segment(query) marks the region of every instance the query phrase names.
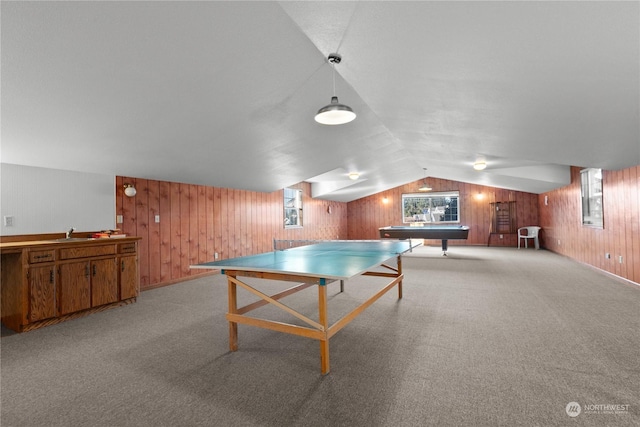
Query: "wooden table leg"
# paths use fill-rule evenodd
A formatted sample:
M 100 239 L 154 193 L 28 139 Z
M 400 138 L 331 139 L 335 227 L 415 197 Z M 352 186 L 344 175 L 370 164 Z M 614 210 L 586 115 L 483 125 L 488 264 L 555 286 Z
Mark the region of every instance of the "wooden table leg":
M 328 330 L 327 300 L 327 287 L 319 284 L 318 289 L 319 313 L 319 322 L 324 328 L 324 338 L 320 340 L 321 373 L 324 375 L 328 374 L 330 370 L 329 345 Z
M 237 314 L 237 288 L 235 283 L 228 279 L 228 312 L 232 314 Z M 230 351 L 236 351 L 238 347 L 238 327 L 236 322 L 229 321 L 229 345 Z
M 398 276 L 402 275 L 402 259 L 400 255 L 398 255 L 397 258 L 397 262 Z M 403 296 L 402 291 L 402 282 L 401 280 L 398 284 L 398 297 L 400 300 Z

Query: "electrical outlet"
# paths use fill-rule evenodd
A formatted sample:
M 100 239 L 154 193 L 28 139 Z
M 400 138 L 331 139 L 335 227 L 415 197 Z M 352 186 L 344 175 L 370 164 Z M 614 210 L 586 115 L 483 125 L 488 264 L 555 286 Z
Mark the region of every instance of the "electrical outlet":
M 500 234 L 499 237 L 501 239 L 505 238 L 504 237 L 503 234 Z
M 623 256 L 619 256 L 619 263 L 622 264 L 623 264 Z
M 4 216 L 4 226 L 8 227 L 12 227 L 14 224 L 14 217 L 12 216 Z
M 159 223 L 160 221 L 160 215 L 155 215 L 155 223 Z
M 558 246 L 562 245 L 561 244 L 561 242 L 559 238 L 557 241 Z
M 605 253 L 605 258 L 607 259 L 611 259 L 611 254 L 609 253 Z
M 219 257 L 219 255 L 216 251 L 214 254 L 214 259 L 218 259 Z
M 122 224 L 123 222 L 123 215 L 117 215 L 116 218 L 116 223 L 118 224 Z

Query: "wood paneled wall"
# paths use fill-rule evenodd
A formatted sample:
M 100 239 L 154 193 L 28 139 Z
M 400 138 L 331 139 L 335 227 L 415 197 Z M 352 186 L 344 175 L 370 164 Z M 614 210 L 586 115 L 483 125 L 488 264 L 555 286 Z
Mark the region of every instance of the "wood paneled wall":
M 264 193 L 126 177 L 116 177 L 116 215 L 123 215 L 123 223 L 117 225 L 125 234 L 142 237 L 139 243 L 141 289 L 182 281 L 202 273 L 202 270 L 189 270 L 190 265 L 214 260 L 215 252 L 222 259 L 259 253 L 271 250 L 274 239 L 347 239 L 347 204 L 310 198 L 311 185 L 305 182 L 291 187 L 303 189 L 303 228 L 284 229 L 283 192 Z M 124 196 L 123 183 L 133 184 L 138 192 L 133 198 Z M 159 214 L 159 222 L 154 221 Z
M 603 171 L 603 206 L 604 228 L 595 228 L 581 225 L 581 202 L 580 167 L 571 167 L 571 185 L 539 195 L 541 225 L 543 229 L 544 246 L 548 249 L 637 283 L 640 283 L 640 165 L 619 171 Z M 548 205 L 543 204 L 546 195 L 548 199 Z M 606 252 L 612 256 L 608 260 L 605 256 Z
M 401 194 L 416 192 L 423 179 L 348 203 L 333 202 L 311 199 L 309 183 L 292 186 L 303 189 L 304 228 L 283 229 L 283 192 L 264 193 L 125 177 L 116 177 L 116 214 L 123 216 L 123 223 L 118 225 L 127 234 L 142 237 L 139 248 L 141 283 L 143 289 L 187 279 L 198 273 L 189 270 L 189 265 L 213 260 L 216 252 L 220 259 L 271 251 L 273 239 L 378 239 L 378 228 L 390 225 L 401 225 Z M 516 234 L 490 235 L 490 202 L 516 201 L 517 226 L 538 225 L 542 226 L 541 246 L 640 284 L 640 165 L 621 171 L 603 171 L 605 228 L 599 229 L 581 226 L 580 168 L 571 168 L 572 181 L 569 186 L 540 195 L 433 178 L 427 178 L 434 191 L 460 191 L 461 224 L 470 226 L 468 241 L 450 241 L 450 245 L 463 244 L 517 247 Z M 136 185 L 137 195 L 130 199 L 123 194 L 123 183 Z M 439 245 L 439 241 L 427 241 L 426 244 Z M 611 253 L 611 259 L 605 259 L 604 253 Z M 550 203 L 544 205 L 545 195 Z M 157 214 L 161 222 L 154 222 Z
M 428 184 L 433 188 L 432 192 L 445 191 L 459 191 L 460 197 L 460 224 L 470 226 L 468 241 L 450 240 L 449 245 L 461 244 L 474 245 L 509 246 L 517 246 L 517 234 L 503 234 L 502 240 L 499 235 L 490 235 L 490 202 L 516 201 L 517 214 L 517 227 L 533 225 L 538 225 L 538 195 L 534 194 L 434 178 L 428 178 Z M 417 189 L 425 180 L 417 181 L 348 203 L 348 230 L 350 239 L 379 239 L 378 228 L 393 225 L 402 225 L 402 216 L 401 197 L 403 193 L 418 193 Z M 440 245 L 440 241 L 434 241 L 426 240 L 426 244 Z

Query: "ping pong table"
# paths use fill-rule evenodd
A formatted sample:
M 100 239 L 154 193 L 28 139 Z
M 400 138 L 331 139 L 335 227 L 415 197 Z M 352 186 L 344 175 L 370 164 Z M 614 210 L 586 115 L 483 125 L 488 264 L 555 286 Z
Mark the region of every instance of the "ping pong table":
M 393 287 L 398 286 L 398 299 L 402 298 L 402 254 L 412 249 L 409 241 L 309 241 L 303 246 L 296 246 L 299 241 L 280 241 L 289 243 L 286 249 L 194 265 L 192 269 L 217 269 L 227 276 L 228 300 L 228 311 L 225 317 L 229 323 L 229 347 L 232 352 L 238 350 L 238 324 L 244 324 L 314 339 L 320 342 L 321 373 L 325 375 L 330 372 L 329 340 L 333 336 Z M 329 325 L 327 302 L 327 285 L 339 280 L 343 291 L 344 281 L 360 275 L 373 276 L 391 279 L 384 287 L 334 323 Z M 278 300 L 315 285 L 318 289 L 318 317 L 316 321 L 284 304 Z M 247 313 L 268 304 L 275 306 L 302 321 L 304 326 L 248 316 Z M 297 282 L 295 286 L 272 295 L 267 295 L 238 277 Z M 238 286 L 260 298 L 254 302 L 238 308 Z M 389 262 L 395 260 L 395 265 Z

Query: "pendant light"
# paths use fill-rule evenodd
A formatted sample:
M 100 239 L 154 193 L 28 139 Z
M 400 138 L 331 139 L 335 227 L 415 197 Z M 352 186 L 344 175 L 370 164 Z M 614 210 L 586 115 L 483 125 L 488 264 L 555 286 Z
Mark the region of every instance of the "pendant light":
M 349 106 L 339 103 L 335 88 L 335 64 L 339 64 L 341 61 L 341 57 L 338 53 L 333 53 L 328 56 L 328 61 L 332 64 L 333 70 L 333 95 L 329 104 L 319 109 L 315 117 L 315 121 L 321 124 L 328 125 L 337 125 L 349 123 L 355 119 L 356 115 Z
M 423 185 L 419 188 L 418 187 L 418 191 L 424 191 L 422 192 L 431 191 L 432 189 L 427 183 L 427 179 L 426 174 L 427 168 L 423 168 L 425 172 L 425 176 Z

